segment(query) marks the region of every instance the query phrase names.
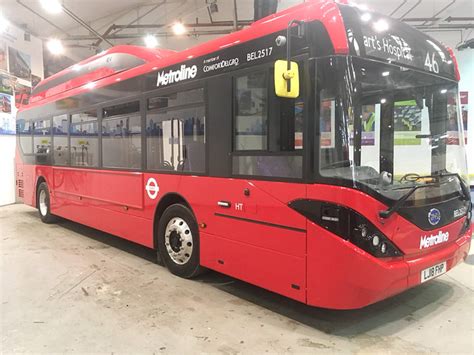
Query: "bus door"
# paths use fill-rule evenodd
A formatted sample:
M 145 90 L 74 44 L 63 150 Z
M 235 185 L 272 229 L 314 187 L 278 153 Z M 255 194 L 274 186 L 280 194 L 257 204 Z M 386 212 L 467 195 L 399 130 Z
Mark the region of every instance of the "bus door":
M 305 301 L 306 259 L 306 219 L 288 207 L 289 200 L 306 197 L 306 186 L 296 182 L 303 177 L 303 121 L 305 105 L 304 92 L 299 98 L 291 99 L 276 97 L 273 83 L 273 64 L 252 69 L 243 70 L 215 85 L 211 81 L 208 86 L 210 133 L 210 174 L 220 176 L 226 174 L 226 178 L 213 178 L 209 183 L 208 194 L 209 212 L 205 230 L 201 230 L 201 261 L 203 265 L 293 298 Z M 305 64 L 302 60 L 299 70 L 304 71 Z M 219 129 L 220 133 L 211 131 Z

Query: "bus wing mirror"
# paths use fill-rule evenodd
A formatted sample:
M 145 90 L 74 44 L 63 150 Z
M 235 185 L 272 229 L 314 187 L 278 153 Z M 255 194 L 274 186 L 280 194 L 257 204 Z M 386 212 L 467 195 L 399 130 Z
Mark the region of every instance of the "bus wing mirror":
M 276 96 L 280 97 L 291 98 L 297 98 L 299 95 L 299 90 L 300 86 L 299 81 L 299 72 L 298 63 L 294 62 L 288 62 L 285 60 L 276 60 L 274 67 L 274 80 L 275 92 Z

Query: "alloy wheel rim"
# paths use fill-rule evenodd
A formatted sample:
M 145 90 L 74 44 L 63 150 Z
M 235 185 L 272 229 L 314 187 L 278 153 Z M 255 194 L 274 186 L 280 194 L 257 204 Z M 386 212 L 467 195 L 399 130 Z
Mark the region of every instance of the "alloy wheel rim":
M 46 216 L 48 209 L 46 201 L 46 194 L 45 190 L 41 190 L 40 192 L 39 199 L 39 206 L 40 212 L 42 216 Z
M 191 230 L 189 226 L 183 218 L 175 217 L 168 222 L 165 232 L 165 246 L 168 254 L 173 262 L 179 265 L 183 265 L 187 263 L 191 257 L 193 249 L 193 238 Z

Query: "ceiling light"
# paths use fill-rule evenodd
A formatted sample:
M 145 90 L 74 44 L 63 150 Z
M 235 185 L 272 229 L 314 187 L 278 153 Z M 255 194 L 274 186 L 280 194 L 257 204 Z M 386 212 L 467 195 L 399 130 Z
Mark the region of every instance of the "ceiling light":
M 443 94 L 447 93 L 447 89 L 444 89 L 440 90 L 440 93 Z
M 53 14 L 57 14 L 61 12 L 62 11 L 62 7 L 61 3 L 57 0 L 40 0 L 41 5 L 46 12 Z
M 51 54 L 55 55 L 59 55 L 63 53 L 64 52 L 64 48 L 61 41 L 58 39 L 50 39 L 47 43 L 47 47 Z
M 370 21 L 371 17 L 371 14 L 369 13 L 365 13 L 361 15 L 361 19 L 363 22 L 367 22 Z
M 85 84 L 84 87 L 91 90 L 91 89 L 95 88 L 96 84 L 95 82 L 89 82 Z
M 378 32 L 383 32 L 387 30 L 388 30 L 389 26 L 386 20 L 382 19 L 379 20 L 373 24 L 373 28 Z
M 385 77 L 390 75 L 390 72 L 388 71 L 384 71 L 383 73 L 382 71 L 382 76 Z
M 185 33 L 187 31 L 185 26 L 180 22 L 176 22 L 172 27 L 173 32 L 177 35 L 181 35 Z
M 144 42 L 147 48 L 153 48 L 157 47 L 158 43 L 157 38 L 153 35 L 149 35 L 151 34 L 144 36 Z
M 381 104 L 385 104 L 387 100 L 384 98 L 383 97 L 380 101 Z
M 9 23 L 7 19 L 0 13 L 0 33 L 2 33 L 6 31 L 9 25 Z

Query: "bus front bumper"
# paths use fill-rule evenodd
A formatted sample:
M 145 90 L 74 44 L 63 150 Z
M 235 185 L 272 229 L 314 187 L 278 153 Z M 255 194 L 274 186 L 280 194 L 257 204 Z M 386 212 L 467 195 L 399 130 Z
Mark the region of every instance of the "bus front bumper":
M 349 245 L 341 245 L 339 238 L 332 238 L 325 247 L 343 249 L 339 258 L 339 263 L 330 256 L 308 257 L 307 304 L 314 306 L 335 309 L 358 309 L 382 300 L 421 284 L 421 271 L 446 261 L 447 272 L 467 257 L 469 252 L 472 230 L 467 233 L 448 245 L 436 249 L 431 252 L 411 257 L 405 257 L 388 260 L 378 259 Z

